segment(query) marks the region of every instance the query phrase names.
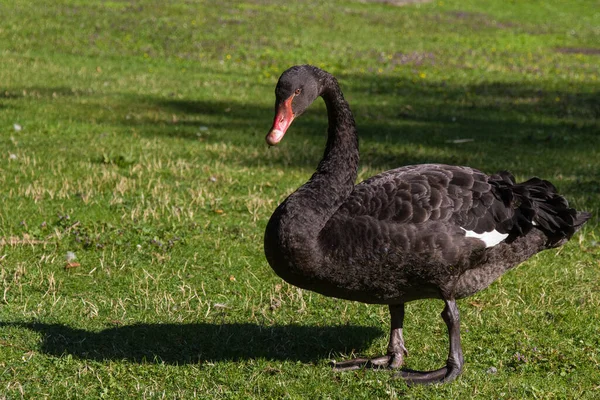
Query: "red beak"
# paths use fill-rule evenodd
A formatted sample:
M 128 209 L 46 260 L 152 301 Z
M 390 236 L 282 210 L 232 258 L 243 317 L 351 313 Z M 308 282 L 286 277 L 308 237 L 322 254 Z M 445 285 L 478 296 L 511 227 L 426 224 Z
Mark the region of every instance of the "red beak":
M 268 145 L 272 146 L 277 145 L 281 141 L 292 122 L 295 116 L 292 110 L 292 101 L 295 95 L 292 95 L 278 106 L 272 127 L 266 137 L 266 141 Z

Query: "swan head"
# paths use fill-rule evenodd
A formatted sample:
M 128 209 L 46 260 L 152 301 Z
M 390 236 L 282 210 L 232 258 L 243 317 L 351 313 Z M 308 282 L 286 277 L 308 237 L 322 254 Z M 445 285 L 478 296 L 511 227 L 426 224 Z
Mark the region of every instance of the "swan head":
M 275 104 L 275 115 L 272 127 L 266 137 L 267 143 L 271 146 L 278 144 L 282 139 L 294 119 L 303 113 L 320 94 L 323 71 L 313 66 L 306 65 L 292 67 L 285 71 L 280 77 L 275 90 L 276 99 Z

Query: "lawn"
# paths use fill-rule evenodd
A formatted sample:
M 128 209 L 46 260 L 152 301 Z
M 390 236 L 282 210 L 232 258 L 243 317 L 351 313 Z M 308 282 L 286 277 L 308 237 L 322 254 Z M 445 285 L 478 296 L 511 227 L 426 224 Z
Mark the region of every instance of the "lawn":
M 0 399 L 135 398 L 313 398 L 353 399 L 396 398 L 447 399 L 598 398 L 600 394 L 600 21 L 599 1 L 445 0 L 398 5 L 367 1 L 158 1 L 10 0 L 0 3 L 0 333 Z M 354 112 L 361 139 L 360 180 L 386 169 L 414 163 L 433 162 L 467 165 L 491 173 L 508 168 L 520 181 L 536 175 L 552 181 L 576 208 L 594 213 L 592 220 L 563 248 L 542 253 L 501 278 L 485 291 L 459 302 L 466 364 L 463 375 L 449 385 L 410 388 L 387 371 L 332 372 L 329 361 L 385 352 L 389 324 L 387 308 L 328 298 L 290 286 L 275 275 L 264 258 L 262 241 L 265 224 L 278 203 L 309 178 L 323 153 L 327 120 L 321 100 L 291 127 L 280 147 L 268 149 L 264 139 L 273 119 L 274 88 L 279 74 L 291 65 L 310 62 L 336 75 Z M 448 352 L 445 325 L 439 315 L 444 303 L 431 300 L 408 304 L 405 329 L 410 369 L 441 368 Z

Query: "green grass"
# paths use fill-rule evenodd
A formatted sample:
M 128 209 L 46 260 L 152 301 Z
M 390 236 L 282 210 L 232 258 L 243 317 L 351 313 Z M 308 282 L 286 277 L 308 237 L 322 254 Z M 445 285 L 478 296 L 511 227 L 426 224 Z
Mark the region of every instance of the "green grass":
M 599 14 L 597 1 L 437 1 L 402 7 L 353 1 L 306 2 L 252 1 L 35 1 L 12 0 L 0 4 L 0 278 L 0 398 L 437 398 L 595 398 L 600 396 L 600 147 Z M 437 162 L 468 165 L 490 172 L 509 168 L 520 180 L 536 175 L 553 181 L 575 207 L 595 213 L 588 225 L 565 248 L 540 254 L 472 298 L 460 302 L 466 366 L 463 375 L 450 385 L 410 388 L 387 372 L 332 373 L 328 360 L 383 353 L 387 344 L 388 316 L 386 308 L 331 299 L 286 285 L 273 273 L 263 257 L 262 236 L 266 222 L 277 204 L 309 177 L 322 155 L 327 121 L 321 101 L 295 123 L 279 148 L 268 149 L 263 139 L 273 119 L 274 86 L 280 73 L 291 65 L 309 62 L 336 74 L 353 109 L 361 137 L 361 179 L 385 169 L 412 163 Z M 446 360 L 447 342 L 439 301 L 422 301 L 408 305 L 405 331 L 411 368 L 437 368 Z M 68 252 L 75 252 L 77 265 L 66 269 Z

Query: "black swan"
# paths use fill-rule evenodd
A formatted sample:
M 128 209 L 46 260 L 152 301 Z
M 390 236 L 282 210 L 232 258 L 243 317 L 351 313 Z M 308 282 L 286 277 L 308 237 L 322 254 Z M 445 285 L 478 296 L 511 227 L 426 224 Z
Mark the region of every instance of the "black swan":
M 467 297 L 485 288 L 505 272 L 542 250 L 562 246 L 592 215 L 574 210 L 549 182 L 536 178 L 517 184 L 510 173 L 503 172 L 490 176 L 472 168 L 437 164 L 405 166 L 379 174 L 355 185 L 359 158 L 358 141 L 354 118 L 335 78 L 329 73 L 310 65 L 291 67 L 282 74 L 276 86 L 275 119 L 265 141 L 272 146 L 279 143 L 292 122 L 320 95 L 325 101 L 328 118 L 328 137 L 324 155 L 311 179 L 278 206 L 267 224 L 264 240 L 266 258 L 275 272 L 290 284 L 328 296 L 374 304 L 388 304 L 391 316 L 391 332 L 386 355 L 371 359 L 356 359 L 334 364 L 336 370 L 350 370 L 365 367 L 398 368 L 400 376 L 410 384 L 425 384 L 452 381 L 462 372 L 463 356 L 460 340 L 459 313 L 455 300 Z M 447 326 L 449 337 L 449 354 L 445 368 L 424 372 L 401 369 L 406 351 L 402 332 L 405 302 L 427 298 L 443 299 L 445 307 L 441 315 Z

